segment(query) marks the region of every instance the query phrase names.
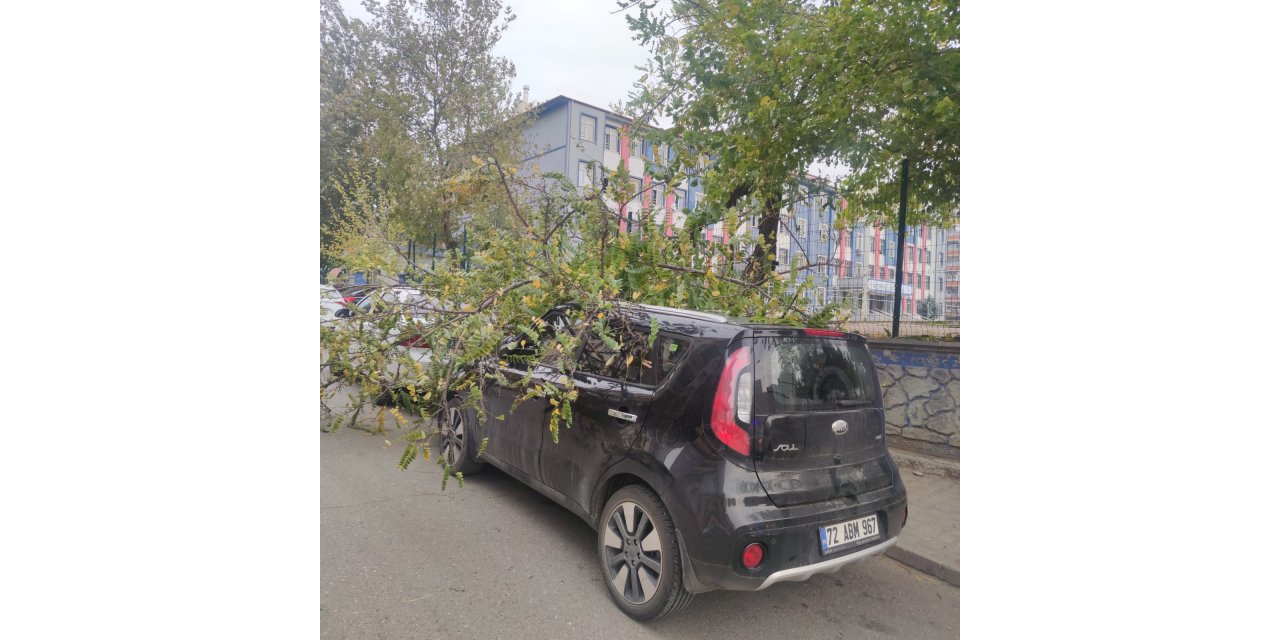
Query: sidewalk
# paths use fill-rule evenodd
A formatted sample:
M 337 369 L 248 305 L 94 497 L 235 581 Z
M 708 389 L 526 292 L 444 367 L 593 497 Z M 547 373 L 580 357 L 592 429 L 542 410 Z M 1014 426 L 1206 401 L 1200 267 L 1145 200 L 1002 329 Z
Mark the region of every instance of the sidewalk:
M 913 568 L 943 580 L 958 587 L 960 583 L 960 500 L 959 481 L 936 473 L 924 473 L 907 463 L 899 462 L 899 467 L 908 495 L 908 520 L 897 545 L 889 550 L 886 555 Z M 897 450 L 891 450 L 896 460 L 899 456 Z

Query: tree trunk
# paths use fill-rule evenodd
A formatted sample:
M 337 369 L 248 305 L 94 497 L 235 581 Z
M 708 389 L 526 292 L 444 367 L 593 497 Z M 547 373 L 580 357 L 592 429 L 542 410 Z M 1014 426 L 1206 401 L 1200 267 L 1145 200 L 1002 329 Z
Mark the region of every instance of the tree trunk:
M 452 251 L 460 248 L 460 241 L 455 238 L 451 222 L 449 215 L 443 215 L 441 221 L 441 226 L 440 235 L 442 236 L 444 247 L 447 251 Z
M 775 271 L 775 261 L 766 253 L 765 246 L 770 247 L 770 251 L 776 256 L 777 248 L 777 235 L 780 218 L 780 204 L 781 198 L 776 194 L 770 194 L 765 201 L 764 211 L 758 226 L 759 239 L 744 271 L 743 278 L 746 282 L 759 282 Z

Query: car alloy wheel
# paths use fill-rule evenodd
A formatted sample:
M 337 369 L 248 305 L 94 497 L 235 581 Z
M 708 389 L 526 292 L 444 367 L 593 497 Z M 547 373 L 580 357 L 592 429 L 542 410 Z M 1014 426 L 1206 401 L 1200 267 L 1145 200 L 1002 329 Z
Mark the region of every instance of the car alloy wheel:
M 445 419 L 441 426 L 441 454 L 451 468 L 457 468 L 465 453 L 465 420 L 460 406 L 450 406 L 445 415 Z
M 647 487 L 633 484 L 624 486 L 612 495 L 603 507 L 597 526 L 597 547 L 601 569 L 609 596 L 624 613 L 639 621 L 652 621 L 680 611 L 691 601 L 693 596 L 683 585 L 681 552 L 674 523 L 658 495 Z
M 476 458 L 479 445 L 476 441 L 479 431 L 475 416 L 465 407 L 462 398 L 452 398 L 438 417 L 438 425 L 439 433 L 431 436 L 432 454 L 440 461 L 448 465 L 451 471 L 466 474 L 476 473 L 484 468 L 485 464 Z
M 608 519 L 604 536 L 606 564 L 612 586 L 626 601 L 637 605 L 646 603 L 654 597 L 662 577 L 662 546 L 652 517 L 638 503 L 627 501 L 619 504 Z

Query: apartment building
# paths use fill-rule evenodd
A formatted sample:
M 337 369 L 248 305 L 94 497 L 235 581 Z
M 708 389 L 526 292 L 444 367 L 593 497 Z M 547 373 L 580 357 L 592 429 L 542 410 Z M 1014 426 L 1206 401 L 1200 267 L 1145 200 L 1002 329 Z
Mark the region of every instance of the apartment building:
M 696 210 L 703 196 L 702 188 L 685 181 L 675 185 L 656 185 L 647 168 L 671 161 L 673 151 L 644 139 L 643 132 L 632 131 L 630 120 L 612 112 L 562 95 L 533 106 L 537 116 L 525 134 L 533 154 L 525 160 L 526 166 L 564 174 L 585 189 L 598 185 L 606 169 L 611 172 L 624 157 L 637 197 L 626 203 L 619 203 L 619 232 L 633 232 L 642 208 L 658 209 L 663 233 L 673 235 L 685 226 L 686 210 Z M 850 309 L 859 321 L 891 318 L 897 255 L 897 227 L 860 223 L 850 228 L 837 228 L 837 210 L 844 205 L 835 192 L 813 180 L 805 180 L 797 199 L 784 205 L 777 243 L 779 270 L 799 268 L 815 279 L 805 304 L 812 309 L 831 302 Z M 958 269 L 958 232 L 920 225 L 907 228 L 904 248 L 902 317 L 907 320 L 941 319 L 944 302 L 948 320 L 959 316 Z M 708 241 L 736 244 L 745 252 L 755 245 L 757 220 L 745 219 L 737 229 L 725 230 L 720 222 L 701 231 Z M 937 316 L 924 317 L 926 298 L 933 298 L 938 309 Z M 943 274 L 954 266 L 955 291 Z M 953 241 L 955 263 L 950 263 Z

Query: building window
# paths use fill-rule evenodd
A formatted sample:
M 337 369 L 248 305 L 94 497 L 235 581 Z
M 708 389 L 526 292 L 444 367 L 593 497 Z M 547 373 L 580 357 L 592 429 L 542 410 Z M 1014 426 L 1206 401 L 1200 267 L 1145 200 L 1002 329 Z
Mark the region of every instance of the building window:
M 620 152 L 620 139 L 618 133 L 618 129 L 614 126 L 610 125 L 606 125 L 604 132 L 604 145 L 607 151 L 608 150 L 616 152 Z
M 693 193 L 692 199 L 691 210 L 697 211 L 701 205 L 702 197 L 702 193 Z
M 643 199 L 642 191 L 643 189 L 643 182 L 641 178 L 630 178 L 632 185 L 634 195 L 628 203 L 627 208 L 629 215 L 637 213 L 641 210 Z
M 829 230 L 829 225 L 826 223 L 820 223 L 819 228 L 819 239 L 824 242 L 828 240 L 830 235 Z
M 580 126 L 579 139 L 589 141 L 594 143 L 596 139 L 596 131 L 597 121 L 595 117 L 584 114 L 580 114 Z
M 677 211 L 681 211 L 686 205 L 686 191 L 678 189 L 675 192 L 674 209 Z
M 777 260 L 779 264 L 784 265 L 789 264 L 788 259 L 788 250 L 780 248 L 776 250 Z
M 827 256 L 823 255 L 818 255 L 815 264 L 820 265 L 825 265 L 827 262 Z
M 802 237 L 807 237 L 807 229 L 806 220 L 798 216 L 795 220 L 795 229 L 797 234 Z
M 578 167 L 578 187 L 587 187 L 591 186 L 593 182 L 592 169 L 590 163 L 585 161 L 580 161 Z
M 641 149 L 642 147 L 642 140 L 637 136 L 632 136 L 629 140 L 630 151 L 629 152 L 630 156 L 639 158 L 642 157 Z

